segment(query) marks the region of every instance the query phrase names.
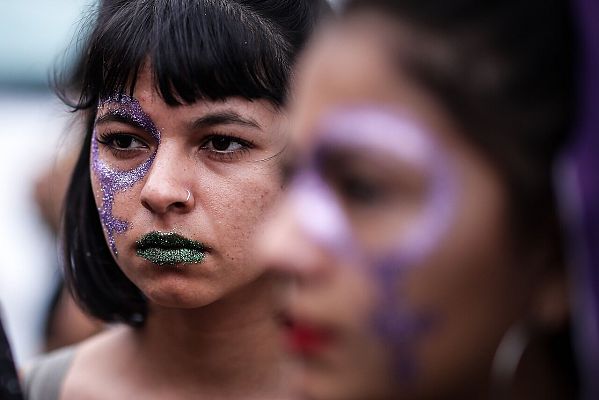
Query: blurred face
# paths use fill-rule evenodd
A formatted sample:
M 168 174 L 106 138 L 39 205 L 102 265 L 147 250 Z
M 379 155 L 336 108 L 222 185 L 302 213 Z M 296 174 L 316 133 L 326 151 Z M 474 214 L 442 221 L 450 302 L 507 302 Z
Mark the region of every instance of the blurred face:
M 295 382 L 301 398 L 318 399 L 417 398 L 464 398 L 485 395 L 488 374 L 496 347 L 505 332 L 529 302 L 523 290 L 532 280 L 516 262 L 508 236 L 505 188 L 489 162 L 470 144 L 435 98 L 401 74 L 388 57 L 387 38 L 400 34 L 384 17 L 370 16 L 348 21 L 323 35 L 300 64 L 295 95 L 290 111 L 296 157 L 289 190 L 276 217 L 269 224 L 261 247 L 269 268 L 293 277 L 296 283 L 287 303 L 287 319 L 284 330 L 291 349 L 302 368 Z
M 250 101 L 234 98 L 219 102 L 202 101 L 178 107 L 169 107 L 154 90 L 149 73 L 146 69 L 140 76 L 133 96 L 117 96 L 101 100 L 93 133 L 90 164 L 93 190 L 108 245 L 116 261 L 125 274 L 152 302 L 169 307 L 193 308 L 211 303 L 255 280 L 264 271 L 255 263 L 251 241 L 266 211 L 280 192 L 280 174 L 275 155 L 282 150 L 282 118 L 272 105 L 265 101 Z

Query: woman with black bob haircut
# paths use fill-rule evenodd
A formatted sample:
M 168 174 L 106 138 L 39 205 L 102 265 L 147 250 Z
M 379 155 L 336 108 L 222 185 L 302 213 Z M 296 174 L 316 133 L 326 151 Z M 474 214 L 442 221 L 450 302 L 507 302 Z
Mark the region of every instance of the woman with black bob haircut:
M 66 200 L 62 238 L 65 278 L 79 304 L 92 315 L 109 323 L 125 323 L 77 346 L 46 357 L 29 371 L 26 378 L 27 398 L 184 399 L 285 398 L 283 359 L 275 343 L 278 308 L 275 300 L 280 283 L 255 261 L 253 238 L 270 206 L 280 194 L 282 181 L 278 157 L 287 145 L 284 106 L 292 64 L 321 14 L 327 12 L 327 2 L 315 0 L 289 1 L 279 0 L 108 0 L 99 2 L 76 68 L 59 87 L 60 98 L 84 119 L 85 137 Z

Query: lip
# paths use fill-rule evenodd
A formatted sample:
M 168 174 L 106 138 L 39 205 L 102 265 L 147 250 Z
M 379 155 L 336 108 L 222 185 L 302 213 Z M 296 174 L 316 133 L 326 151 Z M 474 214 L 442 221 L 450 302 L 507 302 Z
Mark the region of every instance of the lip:
M 285 317 L 282 324 L 287 346 L 289 352 L 304 357 L 313 357 L 322 353 L 334 343 L 335 339 L 335 335 L 332 330 L 306 321 L 302 321 L 289 317 Z
M 136 254 L 141 257 L 157 265 L 198 264 L 204 260 L 207 249 L 203 244 L 172 232 L 162 232 L 154 231 L 143 235 L 136 243 Z

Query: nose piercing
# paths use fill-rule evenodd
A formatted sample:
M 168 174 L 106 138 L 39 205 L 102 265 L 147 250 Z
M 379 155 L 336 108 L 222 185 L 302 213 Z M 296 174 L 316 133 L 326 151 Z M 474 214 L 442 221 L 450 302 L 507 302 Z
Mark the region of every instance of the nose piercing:
M 186 189 L 187 193 L 187 196 L 184 202 L 184 203 L 188 202 L 191 196 L 191 193 L 189 189 Z

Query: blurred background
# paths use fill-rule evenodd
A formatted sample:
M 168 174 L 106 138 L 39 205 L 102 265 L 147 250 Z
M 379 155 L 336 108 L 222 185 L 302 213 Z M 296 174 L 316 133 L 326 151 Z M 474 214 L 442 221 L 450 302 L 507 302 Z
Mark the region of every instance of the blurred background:
M 0 0 L 0 189 L 0 303 L 2 318 L 14 351 L 17 363 L 21 364 L 42 350 L 46 313 L 59 277 L 56 247 L 52 230 L 45 221 L 49 218 L 40 209 L 40 198 L 60 189 L 50 177 L 61 155 L 77 135 L 70 126 L 72 117 L 54 95 L 49 84 L 55 68 L 61 68 L 72 59 L 66 52 L 79 28 L 81 19 L 93 4 L 93 0 L 32 0 L 28 1 Z

